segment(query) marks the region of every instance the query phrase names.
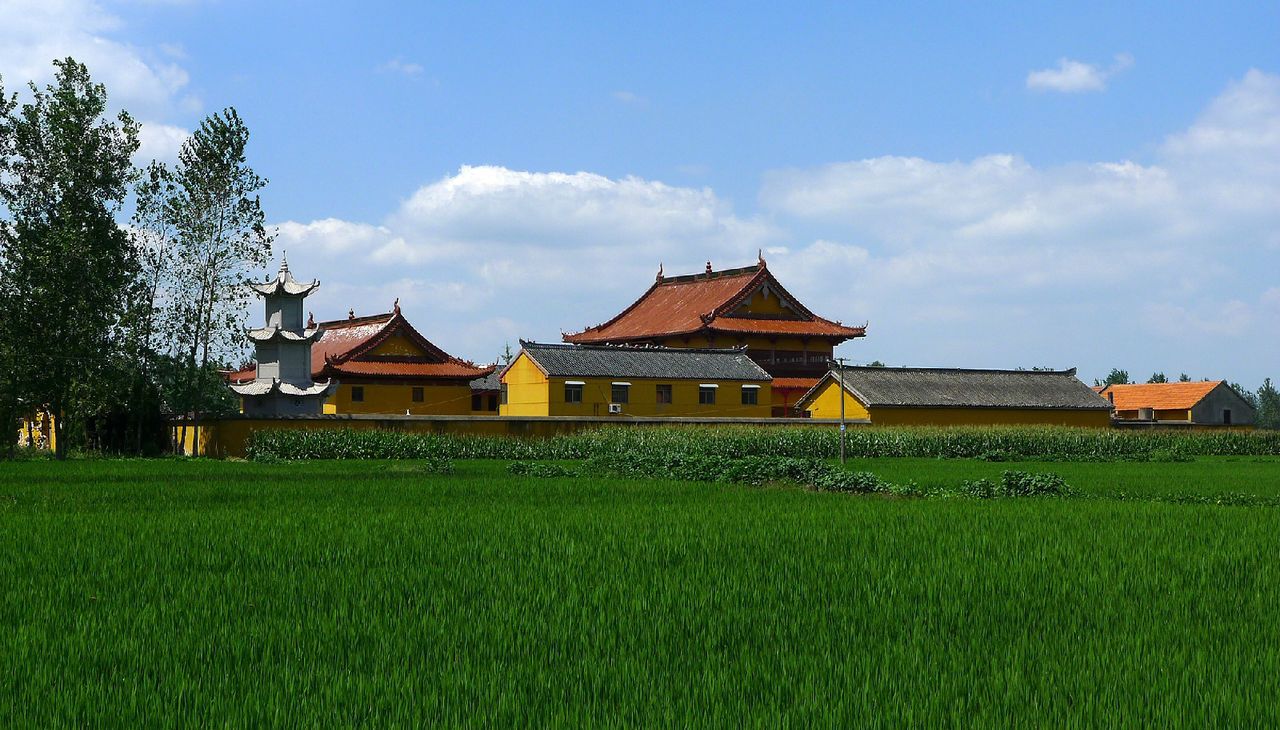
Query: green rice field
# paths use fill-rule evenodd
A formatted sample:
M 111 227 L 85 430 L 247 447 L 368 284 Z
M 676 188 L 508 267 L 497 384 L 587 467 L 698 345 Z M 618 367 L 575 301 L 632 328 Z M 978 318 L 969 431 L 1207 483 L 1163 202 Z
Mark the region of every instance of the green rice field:
M 457 461 L 452 474 L 437 474 L 416 461 L 325 461 L 270 463 L 163 460 L 0 463 L 0 727 L 107 726 L 565 725 L 584 726 L 1040 726 L 1255 727 L 1280 724 L 1280 506 L 1280 457 L 1239 456 L 1166 463 L 993 462 L 961 459 L 861 458 L 847 465 L 894 481 L 939 484 L 999 476 L 1004 469 L 1056 472 L 1076 491 L 1072 498 L 932 499 L 821 493 L 786 485 L 759 487 L 677 481 L 510 476 L 505 461 Z M 1248 495 L 1249 507 L 1208 503 L 1224 495 Z

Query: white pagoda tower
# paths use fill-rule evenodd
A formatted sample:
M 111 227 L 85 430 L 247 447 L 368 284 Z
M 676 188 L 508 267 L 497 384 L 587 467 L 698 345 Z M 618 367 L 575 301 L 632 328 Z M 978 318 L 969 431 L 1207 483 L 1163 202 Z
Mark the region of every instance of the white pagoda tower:
M 253 283 L 248 286 L 265 301 L 266 327 L 248 330 L 247 335 L 256 347 L 256 370 L 254 380 L 229 385 L 242 399 L 242 410 L 245 415 L 264 416 L 317 415 L 323 413 L 323 401 L 338 386 L 335 381 L 314 382 L 312 375 L 311 348 L 322 332 L 311 320 L 302 323 L 303 299 L 320 286 L 317 280 L 306 283 L 297 282 L 289 270 L 286 257 L 282 259 L 277 277 L 264 283 Z

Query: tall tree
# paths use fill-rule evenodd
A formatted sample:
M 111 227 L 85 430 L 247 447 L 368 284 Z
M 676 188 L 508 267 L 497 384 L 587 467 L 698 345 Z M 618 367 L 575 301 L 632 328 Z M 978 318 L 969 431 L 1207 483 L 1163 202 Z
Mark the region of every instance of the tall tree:
M 10 216 L 3 228 L 3 279 L 20 304 L 9 308 L 11 345 L 17 352 L 17 376 L 35 404 L 47 405 L 55 417 L 56 455 L 65 459 L 69 420 L 84 415 L 73 412 L 73 397 L 82 401 L 96 389 L 113 386 L 100 380 L 125 303 L 125 295 L 135 267 L 128 237 L 115 221 L 134 173 L 130 158 L 138 146 L 138 125 L 123 111 L 113 121 L 105 116 L 107 96 L 104 86 L 92 82 L 86 66 L 68 58 L 56 62 L 55 82 L 42 89 L 31 83 L 32 100 L 7 116 L 12 156 L 7 173 L 0 181 L 0 197 Z
M 164 348 L 159 334 L 173 269 L 170 259 L 177 235 L 167 207 L 175 192 L 169 171 L 163 163 L 154 161 L 145 168 L 135 188 L 135 210 L 131 221 L 130 234 L 138 266 L 135 289 L 127 315 L 126 349 L 134 355 L 130 394 L 135 452 L 142 452 L 148 423 L 160 419 L 162 410 L 156 378 Z
M 1147 382 L 1149 384 L 1167 383 L 1168 379 L 1166 375 L 1162 372 L 1156 372 L 1151 375 Z
M 1181 373 L 1178 378 L 1178 382 L 1191 382 L 1190 376 L 1185 373 Z
M 169 336 L 183 348 L 177 354 L 185 373 L 185 410 L 192 412 L 197 434 L 200 414 L 210 403 L 210 396 L 220 394 L 218 379 L 211 369 L 211 362 L 227 361 L 244 347 L 241 330 L 246 314 L 245 302 L 249 294 L 244 285 L 253 271 L 268 265 L 272 236 L 267 233 L 258 191 L 268 183 L 247 164 L 248 129 L 232 107 L 207 117 L 181 147 L 165 206 L 165 214 L 173 228 L 175 242 L 167 322 Z
M 16 323 L 15 315 L 18 304 L 15 289 L 9 279 L 10 268 L 6 261 L 8 257 L 8 222 L 0 216 L 0 422 L 5 428 L 2 438 L 11 458 L 16 444 L 16 426 L 20 412 L 20 383 L 18 377 L 18 353 L 15 347 L 17 334 L 13 327 Z M 16 105 L 16 95 L 7 95 L 0 75 L 0 184 L 6 178 L 11 163 L 13 151 L 12 112 Z
M 1257 390 L 1257 397 L 1258 405 L 1256 417 L 1256 425 L 1261 428 L 1280 429 L 1280 391 L 1273 384 L 1270 378 L 1265 378 L 1263 385 Z

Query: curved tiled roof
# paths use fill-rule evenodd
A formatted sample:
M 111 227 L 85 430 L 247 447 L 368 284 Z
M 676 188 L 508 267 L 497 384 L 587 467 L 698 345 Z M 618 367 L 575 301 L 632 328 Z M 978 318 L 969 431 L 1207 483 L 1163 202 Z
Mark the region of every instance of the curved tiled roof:
M 1224 381 L 1223 380 L 1182 382 L 1112 385 L 1102 388 L 1101 397 L 1114 399 L 1114 405 L 1117 410 L 1137 410 L 1143 408 L 1151 408 L 1159 410 L 1176 410 L 1191 409 Z
M 448 354 L 425 338 L 401 315 L 398 306 L 393 312 L 357 318 L 324 322 L 319 325 L 322 335 L 312 348 L 312 370 L 317 374 L 326 373 L 331 376 L 356 376 L 371 377 L 473 379 L 492 373 L 494 366 L 479 366 Z M 378 357 L 367 355 L 384 341 L 396 334 L 404 336 L 422 349 L 425 355 Z
M 331 381 L 316 382 L 305 388 L 300 388 L 290 383 L 283 382 L 278 379 L 274 379 L 270 381 L 254 381 L 246 383 L 233 383 L 229 386 L 233 391 L 242 396 L 261 396 L 276 392 L 291 396 L 318 396 L 326 393 L 332 385 Z
M 253 342 L 266 342 L 276 339 L 293 342 L 300 342 L 315 338 L 319 333 L 318 328 L 307 329 L 300 333 L 296 333 L 273 326 L 251 329 L 246 332 L 247 337 Z
M 297 282 L 293 277 L 288 267 L 287 261 L 283 258 L 276 278 L 266 282 L 249 284 L 250 289 L 262 296 L 283 294 L 294 296 L 307 296 L 319 286 L 318 279 L 307 283 Z
M 659 277 L 646 293 L 611 320 L 580 332 L 564 335 L 564 341 L 574 343 L 622 342 L 693 333 L 705 330 L 731 333 L 829 337 L 841 340 L 865 335 L 865 328 L 845 326 L 814 315 L 779 284 L 762 260 L 754 266 L 673 277 Z M 787 301 L 796 316 L 790 319 L 729 316 L 731 312 L 765 283 L 780 297 Z

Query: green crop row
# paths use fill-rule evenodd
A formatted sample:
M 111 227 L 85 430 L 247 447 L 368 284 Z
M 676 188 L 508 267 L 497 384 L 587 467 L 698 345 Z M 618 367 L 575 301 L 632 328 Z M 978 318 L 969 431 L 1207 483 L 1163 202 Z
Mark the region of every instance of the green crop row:
M 530 460 L 588 459 L 600 454 L 633 453 L 667 453 L 700 454 L 738 458 L 763 454 L 801 458 L 833 458 L 840 453 L 839 431 L 829 427 L 702 427 L 606 428 L 541 439 L 360 430 L 268 430 L 253 432 L 246 451 L 250 459 L 390 459 L 413 458 Z M 850 458 L 903 457 L 983 459 L 993 461 L 1018 460 L 1105 461 L 1178 461 L 1197 456 L 1280 456 L 1280 431 L 1134 431 L 1048 427 L 969 428 L 864 428 L 847 431 L 846 452 Z

